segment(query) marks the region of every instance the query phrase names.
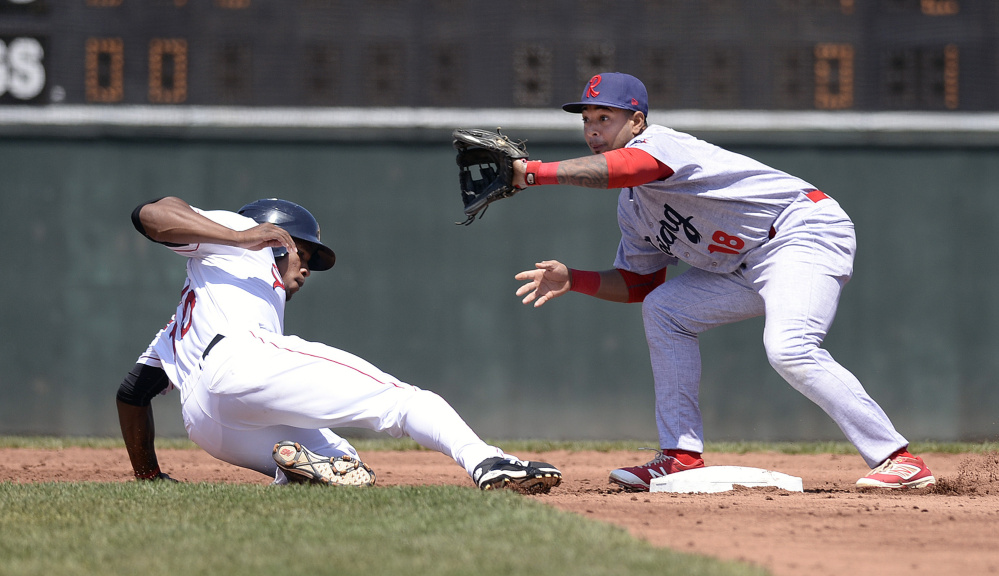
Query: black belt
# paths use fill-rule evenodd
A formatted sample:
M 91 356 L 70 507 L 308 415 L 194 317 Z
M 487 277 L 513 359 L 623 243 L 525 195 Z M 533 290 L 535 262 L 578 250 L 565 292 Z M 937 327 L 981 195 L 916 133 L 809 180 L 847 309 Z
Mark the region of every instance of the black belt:
M 205 348 L 202 355 L 202 359 L 205 359 L 214 346 L 220 342 L 225 336 L 221 334 L 217 334 Z

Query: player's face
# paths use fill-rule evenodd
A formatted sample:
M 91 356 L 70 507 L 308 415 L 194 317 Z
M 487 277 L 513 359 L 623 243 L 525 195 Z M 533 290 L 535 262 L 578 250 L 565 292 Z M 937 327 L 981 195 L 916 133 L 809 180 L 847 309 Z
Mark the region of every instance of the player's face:
M 645 129 L 644 117 L 642 113 L 618 108 L 591 106 L 583 106 L 582 115 L 584 136 L 589 147 L 594 154 L 598 154 L 612 150 L 622 148 L 635 136 L 641 133 Z
M 312 247 L 308 243 L 296 241 L 297 251 L 293 253 L 289 252 L 286 257 L 279 259 L 277 263 L 279 273 L 281 274 L 286 293 L 286 301 L 290 300 L 294 294 L 304 286 L 305 279 L 310 276 L 311 272 L 307 264 L 310 260 L 312 256 Z

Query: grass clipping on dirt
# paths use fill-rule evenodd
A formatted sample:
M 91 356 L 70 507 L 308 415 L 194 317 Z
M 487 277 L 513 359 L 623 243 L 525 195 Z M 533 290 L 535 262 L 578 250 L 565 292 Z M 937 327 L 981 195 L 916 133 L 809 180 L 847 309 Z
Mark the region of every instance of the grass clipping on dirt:
M 525 573 L 588 575 L 624 574 L 727 575 L 764 574 L 757 568 L 654 548 L 619 528 L 562 512 L 511 492 L 483 492 L 465 487 L 390 487 L 374 489 L 332 489 L 316 486 L 274 486 L 152 483 L 59 483 L 19 484 L 0 482 L 0 553 L 4 575 L 57 574 L 64 576 L 102 574 L 187 575 L 315 573 L 491 576 Z

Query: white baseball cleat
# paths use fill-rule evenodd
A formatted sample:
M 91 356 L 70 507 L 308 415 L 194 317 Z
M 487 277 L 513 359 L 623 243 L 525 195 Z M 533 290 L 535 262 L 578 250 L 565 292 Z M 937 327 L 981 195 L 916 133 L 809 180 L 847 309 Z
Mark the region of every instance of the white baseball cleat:
M 294 441 L 282 441 L 274 445 L 272 456 L 276 463 L 285 473 L 291 482 L 304 482 L 328 485 L 353 486 L 373 486 L 375 482 L 375 475 L 371 468 L 360 461 L 347 455 L 332 458 L 321 456 Z

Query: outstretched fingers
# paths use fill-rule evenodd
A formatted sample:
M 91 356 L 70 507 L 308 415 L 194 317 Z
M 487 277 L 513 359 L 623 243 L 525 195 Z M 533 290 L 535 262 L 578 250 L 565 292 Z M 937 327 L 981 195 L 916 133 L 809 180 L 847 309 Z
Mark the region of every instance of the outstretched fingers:
M 535 300 L 537 296 L 537 289 L 540 283 L 544 271 L 534 270 L 532 271 L 526 271 L 516 274 L 515 279 L 521 281 L 528 281 L 527 283 L 519 287 L 515 294 L 519 297 L 523 297 L 522 303 L 526 305 Z
M 518 289 L 516 294 L 523 297 L 522 301 L 524 305 L 534 302 L 534 307 L 538 307 L 550 300 L 568 291 L 569 287 L 569 280 L 567 267 L 556 261 L 545 261 L 536 263 L 536 269 L 522 272 L 516 275 L 515 279 L 528 282 Z

